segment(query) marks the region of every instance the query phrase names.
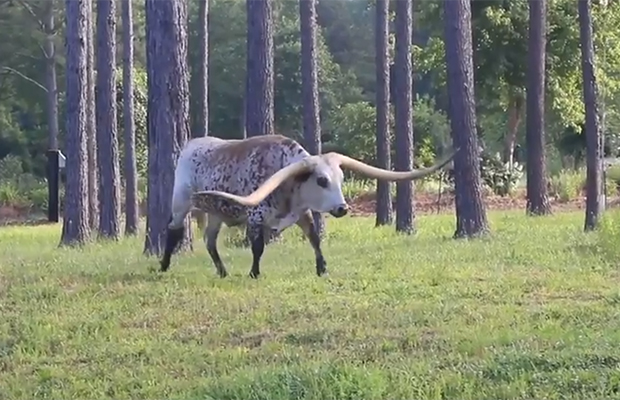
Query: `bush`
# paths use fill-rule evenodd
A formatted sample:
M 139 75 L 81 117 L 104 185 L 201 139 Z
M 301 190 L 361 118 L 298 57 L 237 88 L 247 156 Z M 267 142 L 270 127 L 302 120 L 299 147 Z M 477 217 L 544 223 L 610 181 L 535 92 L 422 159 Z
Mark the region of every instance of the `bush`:
M 549 195 L 554 197 L 561 202 L 566 202 L 579 199 L 586 188 L 586 172 L 585 167 L 577 170 L 565 170 L 549 178 Z M 606 193 L 610 196 L 616 193 L 618 189 L 618 182 L 613 174 L 611 177 L 608 169 L 605 185 Z
M 514 192 L 520 180 L 523 176 L 523 166 L 516 162 L 513 163 L 512 169 L 510 169 L 509 163 L 504 163 L 499 153 L 492 156 L 485 153 L 483 153 L 480 160 L 481 176 L 483 181 L 492 191 L 495 195 L 505 196 Z
M 610 188 L 614 191 L 612 192 L 608 192 L 609 194 L 618 192 L 619 189 L 620 191 L 620 165 L 616 164 L 615 164 L 606 169 L 606 178 L 610 183 Z
M 28 173 L 23 173 L 22 164 L 18 157 L 9 155 L 0 160 L 0 205 L 22 208 L 29 208 L 41 211 L 47 211 L 48 203 L 48 196 L 47 181 L 43 179 L 39 179 L 33 175 Z M 63 192 L 61 188 L 61 196 Z
M 0 184 L 6 184 L 4 183 L 15 181 L 23 172 L 22 163 L 19 157 L 12 155 L 8 155 L 1 159 L 0 160 Z
M 583 170 L 565 170 L 554 176 L 550 177 L 549 182 L 549 195 L 554 197 L 561 202 L 567 202 L 580 197 L 585 184 L 585 174 Z
M 357 102 L 343 105 L 343 106 L 331 112 L 328 130 L 334 141 L 333 145 L 345 151 L 350 156 L 374 165 L 376 161 L 376 108 L 368 102 Z M 425 97 L 416 100 L 413 104 L 414 126 L 414 132 L 417 142 L 413 159 L 415 164 L 419 166 L 432 164 L 435 160 L 435 149 L 443 147 L 446 143 L 450 142 L 449 127 L 448 119 L 444 113 L 435 109 L 432 100 Z M 395 125 L 393 112 L 391 108 L 389 115 L 391 143 L 394 143 Z M 394 144 L 391 145 L 391 158 L 395 159 Z
M 18 189 L 16 185 L 12 182 L 5 182 L 3 181 L 0 185 L 0 206 L 11 206 L 21 204 L 25 201 L 20 194 Z

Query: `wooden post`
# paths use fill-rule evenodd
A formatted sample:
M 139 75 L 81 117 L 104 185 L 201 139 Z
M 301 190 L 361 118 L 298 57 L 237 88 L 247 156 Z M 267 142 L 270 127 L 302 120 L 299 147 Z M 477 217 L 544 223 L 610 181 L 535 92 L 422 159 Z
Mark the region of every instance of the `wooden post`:
M 56 223 L 59 222 L 59 185 L 60 181 L 59 176 L 60 173 L 59 168 L 59 150 L 47 150 L 47 168 L 48 190 L 48 221 Z

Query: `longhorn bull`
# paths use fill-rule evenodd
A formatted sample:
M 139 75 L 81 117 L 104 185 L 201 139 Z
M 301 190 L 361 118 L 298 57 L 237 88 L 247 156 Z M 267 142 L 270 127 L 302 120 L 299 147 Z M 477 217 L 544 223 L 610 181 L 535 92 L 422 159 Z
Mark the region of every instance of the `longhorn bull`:
M 208 214 L 208 222 L 203 234 L 206 247 L 220 277 L 227 277 L 227 272 L 216 247 L 217 238 L 223 224 L 229 226 L 248 225 L 253 260 L 249 276 L 256 279 L 260 273 L 260 262 L 265 246 L 264 239 L 268 229 L 280 232 L 294 224 L 299 226 L 310 243 L 315 253 L 317 275 L 321 276 L 327 272 L 319 236 L 313 223 L 312 212 L 329 213 L 337 219 L 348 214 L 348 207 L 342 192 L 343 172 L 341 167 L 358 172 L 370 178 L 393 181 L 418 179 L 433 173 L 447 164 L 454 158 L 455 152 L 429 168 L 402 172 L 391 171 L 373 167 L 362 162 L 335 152 L 312 156 L 295 140 L 279 135 L 264 135 L 241 140 L 226 140 L 213 137 L 203 137 L 190 140 L 182 150 L 177 163 L 172 198 L 172 214 L 167 228 L 165 249 L 160 264 L 162 272 L 169 269 L 171 257 L 183 238 L 184 220 L 192 206 Z

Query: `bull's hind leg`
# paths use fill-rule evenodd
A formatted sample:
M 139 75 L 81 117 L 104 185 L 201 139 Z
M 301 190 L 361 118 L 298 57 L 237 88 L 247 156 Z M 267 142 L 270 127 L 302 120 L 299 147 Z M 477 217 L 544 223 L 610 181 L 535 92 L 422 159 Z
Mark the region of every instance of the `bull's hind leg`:
M 308 211 L 302 215 L 296 223 L 302 230 L 309 241 L 315 253 L 316 265 L 316 272 L 319 277 L 327 273 L 326 264 L 320 245 L 320 237 L 314 223 L 312 213 Z
M 223 223 L 221 219 L 211 214 L 208 217 L 208 221 L 207 226 L 204 232 L 204 240 L 208 252 L 216 268 L 218 275 L 222 278 L 226 277 L 228 274 L 217 249 L 217 239 Z
M 265 241 L 264 228 L 262 224 L 252 224 L 248 222 L 248 232 L 250 237 L 253 260 L 250 273 L 249 274 L 250 277 L 255 279 L 259 277 L 260 273 L 260 260 L 263 254 L 265 245 Z
M 184 220 L 191 208 L 190 192 L 187 188 L 181 187 L 175 181 L 175 185 L 172 202 L 172 212 L 166 232 L 166 239 L 164 253 L 160 262 L 161 271 L 164 272 L 169 269 L 172 254 L 177 250 L 183 239 L 185 232 Z

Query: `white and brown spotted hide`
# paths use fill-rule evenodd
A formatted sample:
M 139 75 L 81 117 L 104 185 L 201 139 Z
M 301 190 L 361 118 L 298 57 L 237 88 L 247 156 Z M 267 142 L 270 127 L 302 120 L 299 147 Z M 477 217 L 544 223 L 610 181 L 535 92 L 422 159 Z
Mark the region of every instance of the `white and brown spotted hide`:
M 179 162 L 177 177 L 190 182 L 192 192 L 217 190 L 243 196 L 250 194 L 277 171 L 310 155 L 302 146 L 292 139 L 278 135 L 265 135 L 242 140 L 225 140 L 212 137 L 197 138 L 190 141 L 182 153 Z M 193 207 L 218 217 L 229 226 L 239 225 L 247 220 L 247 207 L 217 196 L 201 196 L 193 198 Z M 264 200 L 264 205 L 272 216 L 282 218 L 290 211 L 293 183 L 284 183 Z

